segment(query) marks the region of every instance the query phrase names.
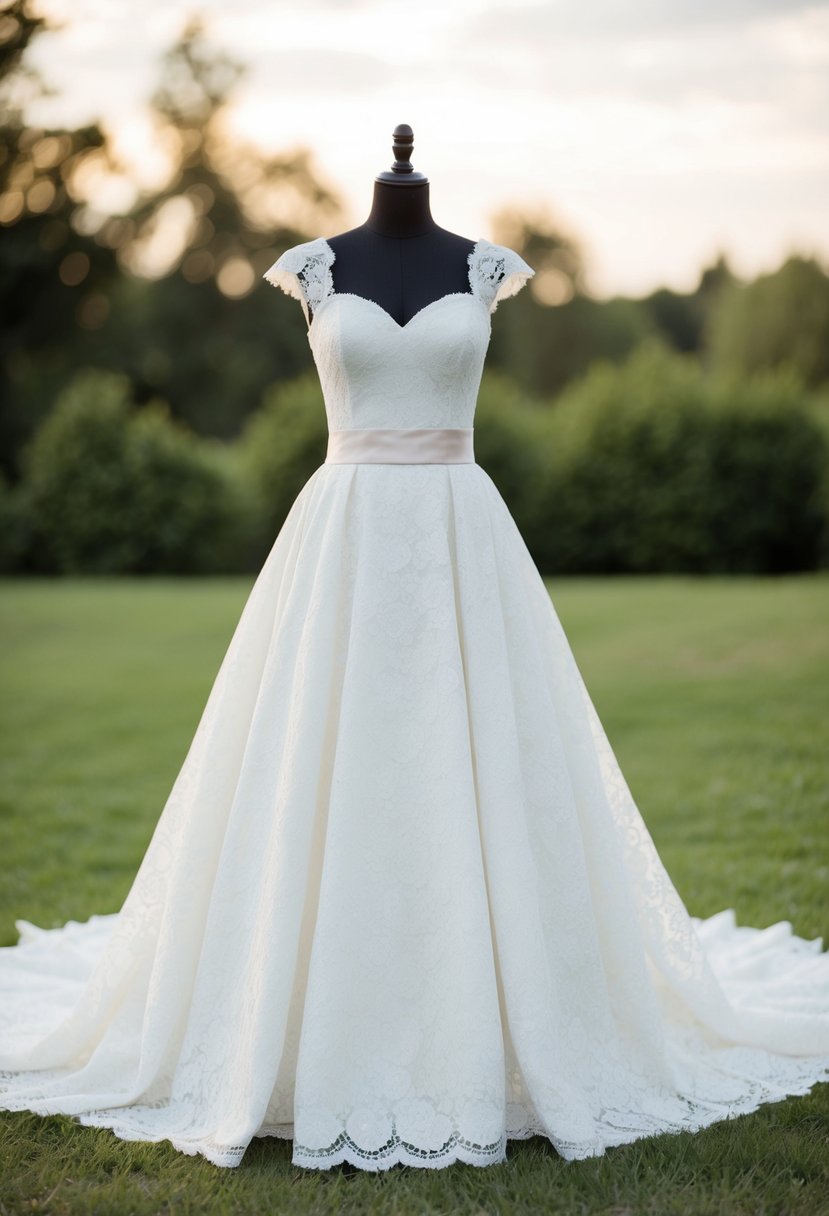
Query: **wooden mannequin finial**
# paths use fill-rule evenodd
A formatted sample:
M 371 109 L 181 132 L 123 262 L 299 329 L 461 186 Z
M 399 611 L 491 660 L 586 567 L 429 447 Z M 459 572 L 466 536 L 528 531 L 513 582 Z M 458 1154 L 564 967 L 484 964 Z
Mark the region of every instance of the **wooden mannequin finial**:
M 395 128 L 393 134 L 393 149 L 395 156 L 395 160 L 390 170 L 383 171 L 376 176 L 375 181 L 380 182 L 400 184 L 422 184 L 428 181 L 426 175 L 414 170 L 411 161 L 414 142 L 413 130 L 408 124 L 398 124 Z

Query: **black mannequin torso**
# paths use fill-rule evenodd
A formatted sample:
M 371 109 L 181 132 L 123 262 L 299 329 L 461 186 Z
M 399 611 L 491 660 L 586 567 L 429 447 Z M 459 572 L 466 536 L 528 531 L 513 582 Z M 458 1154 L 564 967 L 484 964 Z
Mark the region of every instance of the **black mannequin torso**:
M 336 257 L 331 271 L 335 293 L 348 293 L 368 298 L 385 310 L 401 327 L 418 312 L 447 294 L 470 291 L 468 257 L 476 242 L 441 228 L 432 219 L 429 200 L 429 181 L 421 174 L 412 174 L 409 159 L 403 160 L 400 155 L 411 151 L 411 128 L 402 125 L 395 130 L 397 159 L 392 174 L 381 174 L 375 180 L 372 208 L 367 220 L 360 226 L 327 240 Z

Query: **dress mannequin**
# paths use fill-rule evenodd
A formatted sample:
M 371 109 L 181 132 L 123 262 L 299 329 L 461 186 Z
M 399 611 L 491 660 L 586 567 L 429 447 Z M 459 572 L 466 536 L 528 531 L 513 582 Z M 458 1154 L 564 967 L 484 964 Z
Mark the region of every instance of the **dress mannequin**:
M 446 294 L 470 291 L 467 259 L 476 242 L 438 227 L 430 213 L 428 177 L 412 169 L 410 157 L 413 146 L 413 131 L 407 124 L 395 127 L 393 145 L 396 158 L 391 170 L 379 173 L 375 179 L 372 209 L 363 225 L 327 240 L 337 259 L 331 268 L 335 292 L 355 294 L 371 299 L 382 308 L 402 327 L 418 312 Z

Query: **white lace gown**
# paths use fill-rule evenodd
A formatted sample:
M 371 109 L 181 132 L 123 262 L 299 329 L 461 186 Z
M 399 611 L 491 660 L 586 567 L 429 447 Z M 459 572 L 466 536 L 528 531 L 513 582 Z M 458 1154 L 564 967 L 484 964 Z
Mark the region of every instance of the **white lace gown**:
M 501 495 L 478 463 L 342 463 L 325 461 L 299 492 L 250 593 L 178 776 L 121 910 L 45 930 L 18 919 L 19 943 L 0 949 L 0 1108 L 69 1115 L 128 1140 L 161 1141 L 225 1167 L 238 1166 L 253 1136 L 290 1137 L 294 1165 L 321 1169 L 346 1160 L 365 1170 L 503 1162 L 508 1140 L 541 1134 L 569 1161 L 664 1131 L 691 1131 L 809 1088 L 829 1076 L 829 954 L 782 922 L 763 929 L 738 926 L 731 908 L 703 921 L 690 916 L 666 872 L 602 729 L 545 586 Z M 264 276 L 302 302 L 331 430 L 471 429 L 493 312 L 535 273 L 514 250 L 481 239 L 469 256 L 469 292 L 445 295 L 401 326 L 372 300 L 333 291 L 331 246 L 322 237 L 288 249 Z

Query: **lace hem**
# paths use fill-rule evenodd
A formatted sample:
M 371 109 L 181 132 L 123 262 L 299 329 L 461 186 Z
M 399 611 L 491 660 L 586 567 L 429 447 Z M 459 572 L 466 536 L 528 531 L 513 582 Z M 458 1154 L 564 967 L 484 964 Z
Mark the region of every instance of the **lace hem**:
M 477 1144 L 454 1132 L 439 1149 L 424 1150 L 408 1142 L 395 1131 L 386 1143 L 378 1149 L 363 1148 L 344 1131 L 324 1149 L 311 1148 L 295 1140 L 292 1125 L 263 1127 L 255 1138 L 272 1136 L 294 1140 L 291 1164 L 308 1169 L 329 1169 L 346 1162 L 360 1169 L 375 1172 L 402 1165 L 433 1169 L 444 1168 L 457 1162 L 482 1167 L 507 1162 L 507 1142 L 524 1140 L 537 1136 L 545 1138 L 562 1159 L 569 1162 L 604 1156 L 607 1149 L 621 1146 L 663 1134 L 693 1133 L 714 1124 L 752 1113 L 768 1102 L 810 1093 L 815 1084 L 829 1081 L 829 1057 L 825 1057 L 823 1067 L 824 1077 L 815 1076 L 815 1060 L 791 1059 L 782 1064 L 782 1071 L 772 1080 L 754 1078 L 751 1090 L 730 1101 L 710 1101 L 686 1095 L 677 1095 L 677 1105 L 685 1109 L 674 1117 L 606 1110 L 601 1112 L 593 1139 L 568 1141 L 549 1133 L 539 1118 L 527 1116 L 507 1127 L 503 1134 L 490 1144 Z
M 604 1156 L 606 1150 L 662 1134 L 693 1133 L 716 1123 L 754 1112 L 764 1104 L 810 1093 L 815 1084 L 829 1082 L 829 1057 L 809 1058 L 774 1057 L 771 1069 L 768 1054 L 738 1047 L 731 1054 L 730 1079 L 742 1090 L 730 1099 L 707 1099 L 690 1092 L 675 1092 L 672 1113 L 665 1107 L 658 1113 L 603 1109 L 596 1118 L 593 1137 L 570 1141 L 550 1133 L 538 1117 L 516 1106 L 502 1134 L 489 1143 L 478 1143 L 453 1130 L 438 1148 L 423 1148 L 402 1136 L 393 1118 L 391 1135 L 377 1147 L 362 1144 L 344 1128 L 322 1148 L 297 1141 L 293 1123 L 264 1123 L 251 1139 L 274 1137 L 294 1141 L 291 1163 L 302 1168 L 324 1170 L 345 1163 L 373 1173 L 399 1165 L 433 1169 L 444 1168 L 457 1162 L 481 1167 L 507 1162 L 507 1141 L 543 1136 L 566 1162 Z M 200 1155 L 219 1168 L 238 1168 L 249 1145 L 222 1145 L 210 1137 L 185 1135 L 159 1126 L 165 1112 L 175 1116 L 177 1109 L 164 1102 L 80 1113 L 59 1111 L 56 1100 L 15 1102 L 7 1097 L 0 1105 L 0 1109 L 33 1111 L 41 1115 L 65 1114 L 83 1126 L 109 1129 L 119 1140 L 156 1143 L 168 1140 L 176 1150 L 191 1156 Z M 766 1075 L 756 1075 L 762 1065 Z M 0 1073 L 0 1080 L 11 1076 Z

